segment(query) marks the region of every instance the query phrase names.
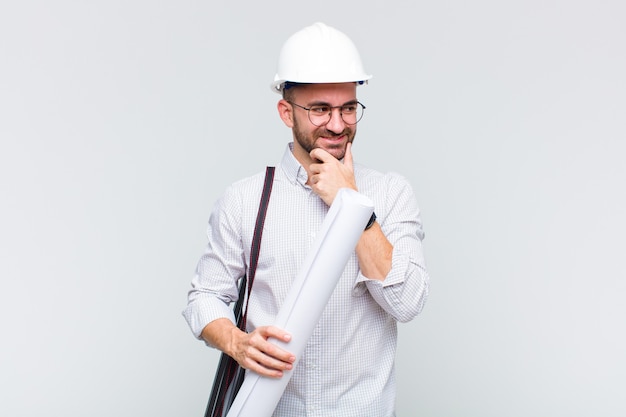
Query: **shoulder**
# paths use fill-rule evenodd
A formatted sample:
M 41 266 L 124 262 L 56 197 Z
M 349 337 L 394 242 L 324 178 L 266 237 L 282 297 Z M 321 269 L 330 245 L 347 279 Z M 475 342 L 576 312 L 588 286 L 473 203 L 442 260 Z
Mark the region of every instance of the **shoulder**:
M 228 187 L 227 192 L 245 192 L 254 189 L 256 189 L 263 184 L 265 176 L 265 170 L 256 173 L 250 176 L 240 179 L 233 183 Z
M 397 172 L 392 171 L 388 172 L 383 172 L 358 164 L 354 164 L 355 176 L 360 190 L 362 187 L 365 191 L 371 189 L 378 191 L 385 189 L 389 192 L 396 190 L 404 190 L 408 192 L 412 192 L 411 185 L 405 176 Z
M 244 207 L 248 205 L 251 199 L 261 195 L 265 176 L 265 169 L 252 175 L 238 180 L 234 182 L 226 188 L 222 195 L 218 200 L 218 206 L 225 210 L 234 210 L 239 207 Z
M 381 223 L 391 215 L 396 217 L 401 216 L 414 218 L 419 216 L 419 208 L 415 194 L 412 186 L 405 176 L 397 172 L 383 172 L 360 165 L 355 165 L 355 174 L 358 191 L 369 197 L 374 203 L 376 213 Z

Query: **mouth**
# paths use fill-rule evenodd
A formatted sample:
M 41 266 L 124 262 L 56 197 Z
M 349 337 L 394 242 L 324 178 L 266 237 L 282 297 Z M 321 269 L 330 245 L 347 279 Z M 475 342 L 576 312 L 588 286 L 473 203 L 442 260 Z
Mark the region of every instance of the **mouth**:
M 319 140 L 331 145 L 336 146 L 339 144 L 342 144 L 347 141 L 349 132 L 345 130 L 339 134 L 328 131 L 322 131 L 318 136 L 318 140 Z
M 347 136 L 345 134 L 334 136 L 321 136 L 317 138 L 326 142 L 332 143 L 334 144 L 343 142 L 346 138 Z

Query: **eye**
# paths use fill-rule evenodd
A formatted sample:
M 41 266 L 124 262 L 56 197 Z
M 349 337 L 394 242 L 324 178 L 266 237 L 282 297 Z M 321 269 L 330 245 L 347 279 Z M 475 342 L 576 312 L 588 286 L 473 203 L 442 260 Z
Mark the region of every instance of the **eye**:
M 346 114 L 350 114 L 355 112 L 357 109 L 357 104 L 350 104 L 348 105 L 343 105 L 341 109 L 342 113 Z
M 329 113 L 331 111 L 329 106 L 313 106 L 310 108 L 310 112 L 315 115 L 325 115 Z

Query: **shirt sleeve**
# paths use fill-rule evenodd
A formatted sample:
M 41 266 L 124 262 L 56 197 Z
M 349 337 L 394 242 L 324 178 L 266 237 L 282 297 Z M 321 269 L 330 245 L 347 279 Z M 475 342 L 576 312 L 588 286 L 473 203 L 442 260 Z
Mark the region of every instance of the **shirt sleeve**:
M 379 190 L 385 195 L 384 199 L 376 198 L 376 213 L 383 232 L 393 246 L 391 270 L 383 281 L 366 278 L 360 271 L 357 277 L 356 286 L 368 291 L 380 306 L 397 320 L 401 322 L 407 322 L 411 320 L 421 312 L 428 297 L 429 285 L 429 277 L 426 267 L 423 251 L 422 241 L 424 237 L 420 211 L 410 184 L 401 176 L 397 174 L 389 175 L 385 190 Z
M 188 294 L 188 304 L 182 313 L 196 338 L 201 339 L 201 332 L 207 324 L 219 318 L 228 318 L 235 324 L 235 318 L 230 304 L 238 299 L 238 292 L 237 281 L 245 274 L 245 261 L 241 238 L 241 208 L 240 199 L 230 188 L 216 204 L 210 216 L 207 231 L 208 244 L 198 263 L 191 284 L 191 289 Z

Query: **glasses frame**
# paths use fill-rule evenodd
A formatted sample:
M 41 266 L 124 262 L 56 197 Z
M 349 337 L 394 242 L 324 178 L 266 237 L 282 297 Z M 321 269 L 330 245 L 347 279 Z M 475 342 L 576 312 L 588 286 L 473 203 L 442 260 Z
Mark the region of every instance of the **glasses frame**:
M 314 106 L 308 107 L 303 106 L 291 101 L 285 100 L 289 103 L 295 106 L 307 111 L 307 115 L 310 122 L 315 126 L 319 127 L 324 126 L 329 123 L 332 118 L 333 109 L 339 109 L 340 116 L 343 122 L 349 125 L 354 126 L 362 119 L 365 112 L 366 106 L 360 102 L 356 100 L 356 104 L 362 106 L 362 112 L 360 117 L 354 123 L 350 123 L 346 121 L 343 117 L 342 108 L 348 105 L 348 104 L 337 106 L 318 105 Z M 324 123 L 319 125 L 313 122 L 311 118 L 310 111 L 313 107 L 329 107 L 328 120 Z

